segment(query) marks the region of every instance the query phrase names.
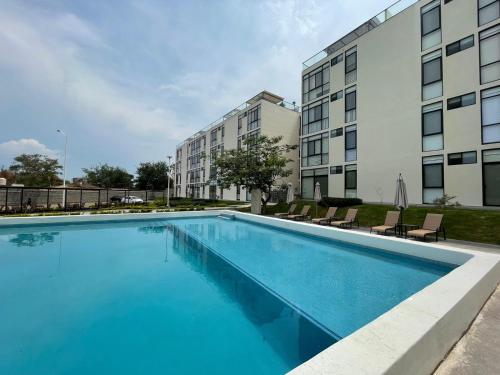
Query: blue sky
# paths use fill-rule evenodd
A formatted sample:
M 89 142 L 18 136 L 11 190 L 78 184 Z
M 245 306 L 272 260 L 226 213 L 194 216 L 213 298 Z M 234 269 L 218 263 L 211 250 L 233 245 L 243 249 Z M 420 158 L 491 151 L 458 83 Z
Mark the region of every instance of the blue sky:
M 267 89 L 292 101 L 300 101 L 300 63 L 391 4 L 393 0 L 312 0 L 230 1 L 82 0 L 78 1 L 50 0 L 42 1 L 0 0 L 0 166 L 9 166 L 14 156 L 20 153 L 40 153 L 60 158 L 64 140 L 55 130 L 64 129 L 69 135 L 68 175 L 72 177 L 82 175 L 81 168 L 107 163 L 124 167 L 133 173 L 140 162 L 161 160 L 175 153 L 175 145 L 263 89 Z

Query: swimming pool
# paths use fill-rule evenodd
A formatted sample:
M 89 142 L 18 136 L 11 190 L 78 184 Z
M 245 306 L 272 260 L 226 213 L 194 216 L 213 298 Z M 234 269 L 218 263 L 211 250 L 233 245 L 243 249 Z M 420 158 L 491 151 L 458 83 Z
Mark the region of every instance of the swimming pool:
M 169 218 L 91 223 L 43 224 L 0 228 L 0 373 L 16 374 L 47 373 L 55 374 L 104 373 L 254 373 L 277 374 L 287 372 L 363 326 L 453 270 L 454 265 L 395 254 L 372 248 L 287 230 L 242 219 L 227 220 L 211 215 L 202 217 Z

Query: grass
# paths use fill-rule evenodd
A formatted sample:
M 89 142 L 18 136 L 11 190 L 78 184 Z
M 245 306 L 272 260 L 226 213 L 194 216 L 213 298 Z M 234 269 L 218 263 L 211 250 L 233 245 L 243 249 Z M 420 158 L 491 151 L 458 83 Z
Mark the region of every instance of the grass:
M 445 208 L 429 207 L 410 207 L 404 211 L 403 216 L 404 223 L 422 225 L 425 217 L 426 213 L 440 213 L 444 214 L 443 222 L 446 232 L 447 238 L 452 239 L 500 245 L 500 210 L 493 210 L 471 209 L 456 207 Z M 365 204 L 353 207 L 358 208 L 358 217 L 361 227 L 369 227 L 383 224 L 387 210 L 395 210 L 394 206 L 386 205 L 369 205 Z M 307 201 L 301 201 L 297 202 L 297 211 L 299 211 L 305 203 L 311 205 L 311 211 L 312 217 L 322 217 L 326 214 L 327 208 L 318 205 L 317 216 L 315 212 L 315 203 Z M 274 206 L 267 207 L 266 215 L 272 215 L 278 212 L 286 212 L 289 206 L 283 202 Z M 337 216 L 343 217 L 348 208 L 339 208 Z M 244 210 L 248 212 L 249 208 Z

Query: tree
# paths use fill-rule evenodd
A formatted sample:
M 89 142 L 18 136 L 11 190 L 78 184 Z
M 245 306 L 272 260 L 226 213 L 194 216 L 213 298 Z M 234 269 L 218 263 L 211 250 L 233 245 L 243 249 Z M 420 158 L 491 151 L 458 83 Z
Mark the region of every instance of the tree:
M 136 173 L 137 177 L 135 182 L 138 189 L 142 189 L 163 190 L 167 188 L 168 175 L 169 169 L 167 162 L 163 161 L 157 162 L 149 162 L 141 163 L 137 169 Z M 170 186 L 172 189 L 173 183 L 172 178 L 170 181 Z
M 297 148 L 297 145 L 280 144 L 282 137 L 275 137 L 260 136 L 256 137 L 248 137 L 244 143 L 245 147 L 240 149 L 234 149 L 226 151 L 219 156 L 216 156 L 212 166 L 215 167 L 216 173 L 210 176 L 210 182 L 215 182 L 220 186 L 227 189 L 233 185 L 238 186 L 245 186 L 250 192 L 255 189 L 260 190 L 265 195 L 261 198 L 264 212 L 267 204 L 271 196 L 270 192 L 277 181 L 290 175 L 294 171 L 286 168 L 287 164 L 293 160 L 286 157 L 285 154 Z
M 3 167 L 2 168 L 0 171 L 0 178 L 5 178 L 7 182 L 7 185 L 10 185 L 15 182 L 15 173 L 12 171 Z
M 15 163 L 10 166 L 10 171 L 14 173 L 16 183 L 23 184 L 30 187 L 48 187 L 61 184 L 62 180 L 58 176 L 62 168 L 57 159 L 52 159 L 45 155 L 35 154 L 23 154 L 14 158 Z
M 125 169 L 118 167 L 109 166 L 108 164 L 101 164 L 97 166 L 89 169 L 85 168 L 82 169 L 85 174 L 86 180 L 91 184 L 99 187 L 108 188 L 132 188 L 133 176 L 126 171 Z

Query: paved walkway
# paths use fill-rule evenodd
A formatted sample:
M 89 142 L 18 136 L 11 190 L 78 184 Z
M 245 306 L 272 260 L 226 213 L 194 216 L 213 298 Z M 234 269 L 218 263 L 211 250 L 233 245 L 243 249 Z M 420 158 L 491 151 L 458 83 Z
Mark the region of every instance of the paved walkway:
M 456 345 L 434 373 L 434 375 L 476 375 L 500 374 L 500 285 L 485 305 L 471 326 L 469 330 Z

